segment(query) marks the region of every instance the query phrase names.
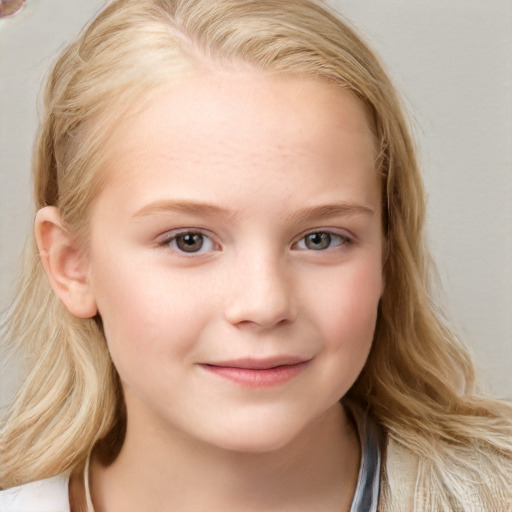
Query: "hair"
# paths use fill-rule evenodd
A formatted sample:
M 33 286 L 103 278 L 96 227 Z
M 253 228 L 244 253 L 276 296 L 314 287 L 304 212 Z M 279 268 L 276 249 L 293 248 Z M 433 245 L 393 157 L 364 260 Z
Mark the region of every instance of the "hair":
M 414 144 L 396 91 L 376 57 L 347 23 L 313 0 L 117 0 L 109 4 L 77 39 L 63 52 L 47 81 L 42 118 L 34 158 L 34 196 L 36 209 L 49 205 L 57 206 L 68 230 L 86 245 L 89 212 L 102 186 L 102 148 L 119 120 L 147 101 L 172 81 L 203 67 L 248 67 L 265 73 L 324 78 L 355 94 L 366 107 L 377 142 L 376 170 L 382 180 L 382 203 L 387 250 L 384 272 L 385 283 L 372 348 L 363 370 L 346 397 L 365 406 L 388 435 L 431 463 L 432 471 L 471 463 L 471 454 L 482 453 L 489 462 L 490 470 L 500 471 L 499 459 L 488 454 L 500 453 L 512 458 L 510 442 L 512 434 L 511 408 L 503 402 L 479 396 L 474 392 L 474 369 L 466 349 L 450 329 L 432 298 L 432 265 L 424 244 L 425 199 Z M 107 349 L 100 318 L 84 319 L 74 318 L 53 294 L 33 242 L 28 247 L 18 291 L 4 326 L 5 344 L 24 357 L 29 371 L 3 422 L 0 446 L 0 486 L 7 487 L 50 476 L 76 468 L 99 441 L 112 447 L 122 438 L 125 420 L 122 390 Z M 450 448 L 459 447 L 460 460 L 450 462 Z

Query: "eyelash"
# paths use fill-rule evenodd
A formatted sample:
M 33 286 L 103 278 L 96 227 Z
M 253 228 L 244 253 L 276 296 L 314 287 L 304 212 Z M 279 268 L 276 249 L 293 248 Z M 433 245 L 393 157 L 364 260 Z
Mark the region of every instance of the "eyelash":
M 299 241 L 293 244 L 292 247 L 299 250 L 310 251 L 314 251 L 321 252 L 330 249 L 334 249 L 343 246 L 348 245 L 353 242 L 348 236 L 337 233 L 327 230 L 315 230 L 317 231 L 312 231 L 302 236 Z M 327 236 L 327 241 L 329 244 L 329 246 L 324 248 L 318 249 L 312 249 L 311 247 L 307 247 L 308 237 L 312 237 L 317 236 L 324 237 L 323 239 L 325 242 Z M 331 244 L 334 238 L 339 242 L 332 246 Z M 306 247 L 299 247 L 302 241 Z
M 187 254 L 192 256 L 215 250 L 216 244 L 212 236 L 200 230 L 192 229 L 175 232 L 171 232 L 165 235 L 163 239 L 159 243 L 159 245 L 168 247 L 177 252 L 183 254 Z M 198 251 L 190 251 L 184 250 L 178 246 L 180 238 L 183 242 L 186 237 L 196 237 L 201 236 L 201 244 Z M 202 250 L 205 242 L 208 240 L 209 246 L 206 250 Z
M 167 233 L 163 239 L 159 242 L 159 246 L 166 246 L 179 253 L 192 256 L 201 254 L 214 250 L 218 250 L 219 244 L 216 243 L 211 235 L 203 231 L 194 229 L 190 229 L 177 232 Z M 305 251 L 320 252 L 348 245 L 352 243 L 352 239 L 344 235 L 327 230 L 316 230 L 305 234 L 296 242 L 292 244 L 291 248 L 295 250 Z M 319 236 L 322 238 L 316 243 L 328 243 L 328 246 L 315 249 L 308 246 L 308 237 Z M 189 248 L 194 248 L 193 245 L 193 237 L 201 237 L 199 249 L 188 251 L 179 246 L 180 241 L 189 244 Z M 204 250 L 205 240 L 208 247 Z M 336 241 L 335 245 L 332 245 L 334 239 Z M 191 238 L 187 241 L 188 236 Z

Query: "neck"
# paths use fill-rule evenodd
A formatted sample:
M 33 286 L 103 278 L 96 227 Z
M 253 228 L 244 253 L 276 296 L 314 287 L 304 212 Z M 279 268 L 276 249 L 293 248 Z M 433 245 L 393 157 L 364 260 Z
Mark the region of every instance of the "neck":
M 319 511 L 349 510 L 356 485 L 360 457 L 357 436 L 341 405 L 330 410 L 301 433 L 291 442 L 279 449 L 262 453 L 243 453 L 222 449 L 175 432 L 170 435 L 159 430 L 148 431 L 128 421 L 127 435 L 121 453 L 110 466 L 105 467 L 93 459 L 91 466 L 91 493 L 96 512 L 104 512 L 109 510 L 166 512 L 171 509 L 184 512 L 202 510 L 287 511 L 314 510 Z

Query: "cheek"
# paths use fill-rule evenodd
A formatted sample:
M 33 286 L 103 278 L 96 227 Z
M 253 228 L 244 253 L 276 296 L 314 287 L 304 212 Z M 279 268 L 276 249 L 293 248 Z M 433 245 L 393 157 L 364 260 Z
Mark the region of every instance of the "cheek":
M 362 371 L 370 352 L 374 336 L 382 285 L 381 272 L 370 269 L 365 269 L 347 278 L 342 280 L 341 286 L 333 286 L 332 293 L 333 299 L 330 304 L 329 318 L 325 317 L 328 331 L 325 336 L 326 375 L 330 375 L 330 380 L 333 384 L 332 393 L 332 398 L 338 400 L 347 393 Z
M 95 294 L 99 311 L 102 318 L 107 341 L 115 366 L 134 365 L 142 369 L 140 362 L 153 360 L 168 361 L 173 358 L 185 359 L 198 338 L 207 319 L 211 317 L 212 297 L 201 288 L 194 286 L 197 280 L 183 279 L 183 272 L 174 273 L 164 266 L 164 271 L 153 261 L 148 262 L 147 258 L 131 260 L 118 257 L 116 261 L 105 259 L 97 265 L 97 272 L 93 274 L 95 286 Z
M 363 354 L 369 351 L 373 338 L 376 323 L 378 307 L 382 288 L 382 275 L 381 270 L 380 265 L 361 265 L 349 270 L 343 268 L 337 276 L 332 276 L 323 293 L 319 294 L 316 308 L 328 348 L 334 351 L 339 350 Z
M 94 291 L 99 313 L 102 318 L 106 339 L 114 361 L 119 356 L 126 357 L 135 356 L 143 351 L 147 354 L 158 349 L 158 343 L 161 333 L 169 330 L 163 322 L 172 321 L 174 297 L 172 293 L 164 293 L 166 289 L 163 283 L 155 278 L 142 267 L 134 268 L 119 257 L 115 262 L 108 259 L 99 260 L 92 275 Z

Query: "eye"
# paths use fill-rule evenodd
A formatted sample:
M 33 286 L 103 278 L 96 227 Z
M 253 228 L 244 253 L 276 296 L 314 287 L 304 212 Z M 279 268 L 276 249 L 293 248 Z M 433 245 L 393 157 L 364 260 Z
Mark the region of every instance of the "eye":
M 203 253 L 215 250 L 215 245 L 212 239 L 204 233 L 191 231 L 185 231 L 168 237 L 163 241 L 162 245 L 166 245 L 178 252 L 193 254 Z
M 333 248 L 339 246 L 349 243 L 350 241 L 347 237 L 337 234 L 329 232 L 323 232 L 320 231 L 309 233 L 296 243 L 296 248 L 300 250 L 309 250 L 320 251 Z

